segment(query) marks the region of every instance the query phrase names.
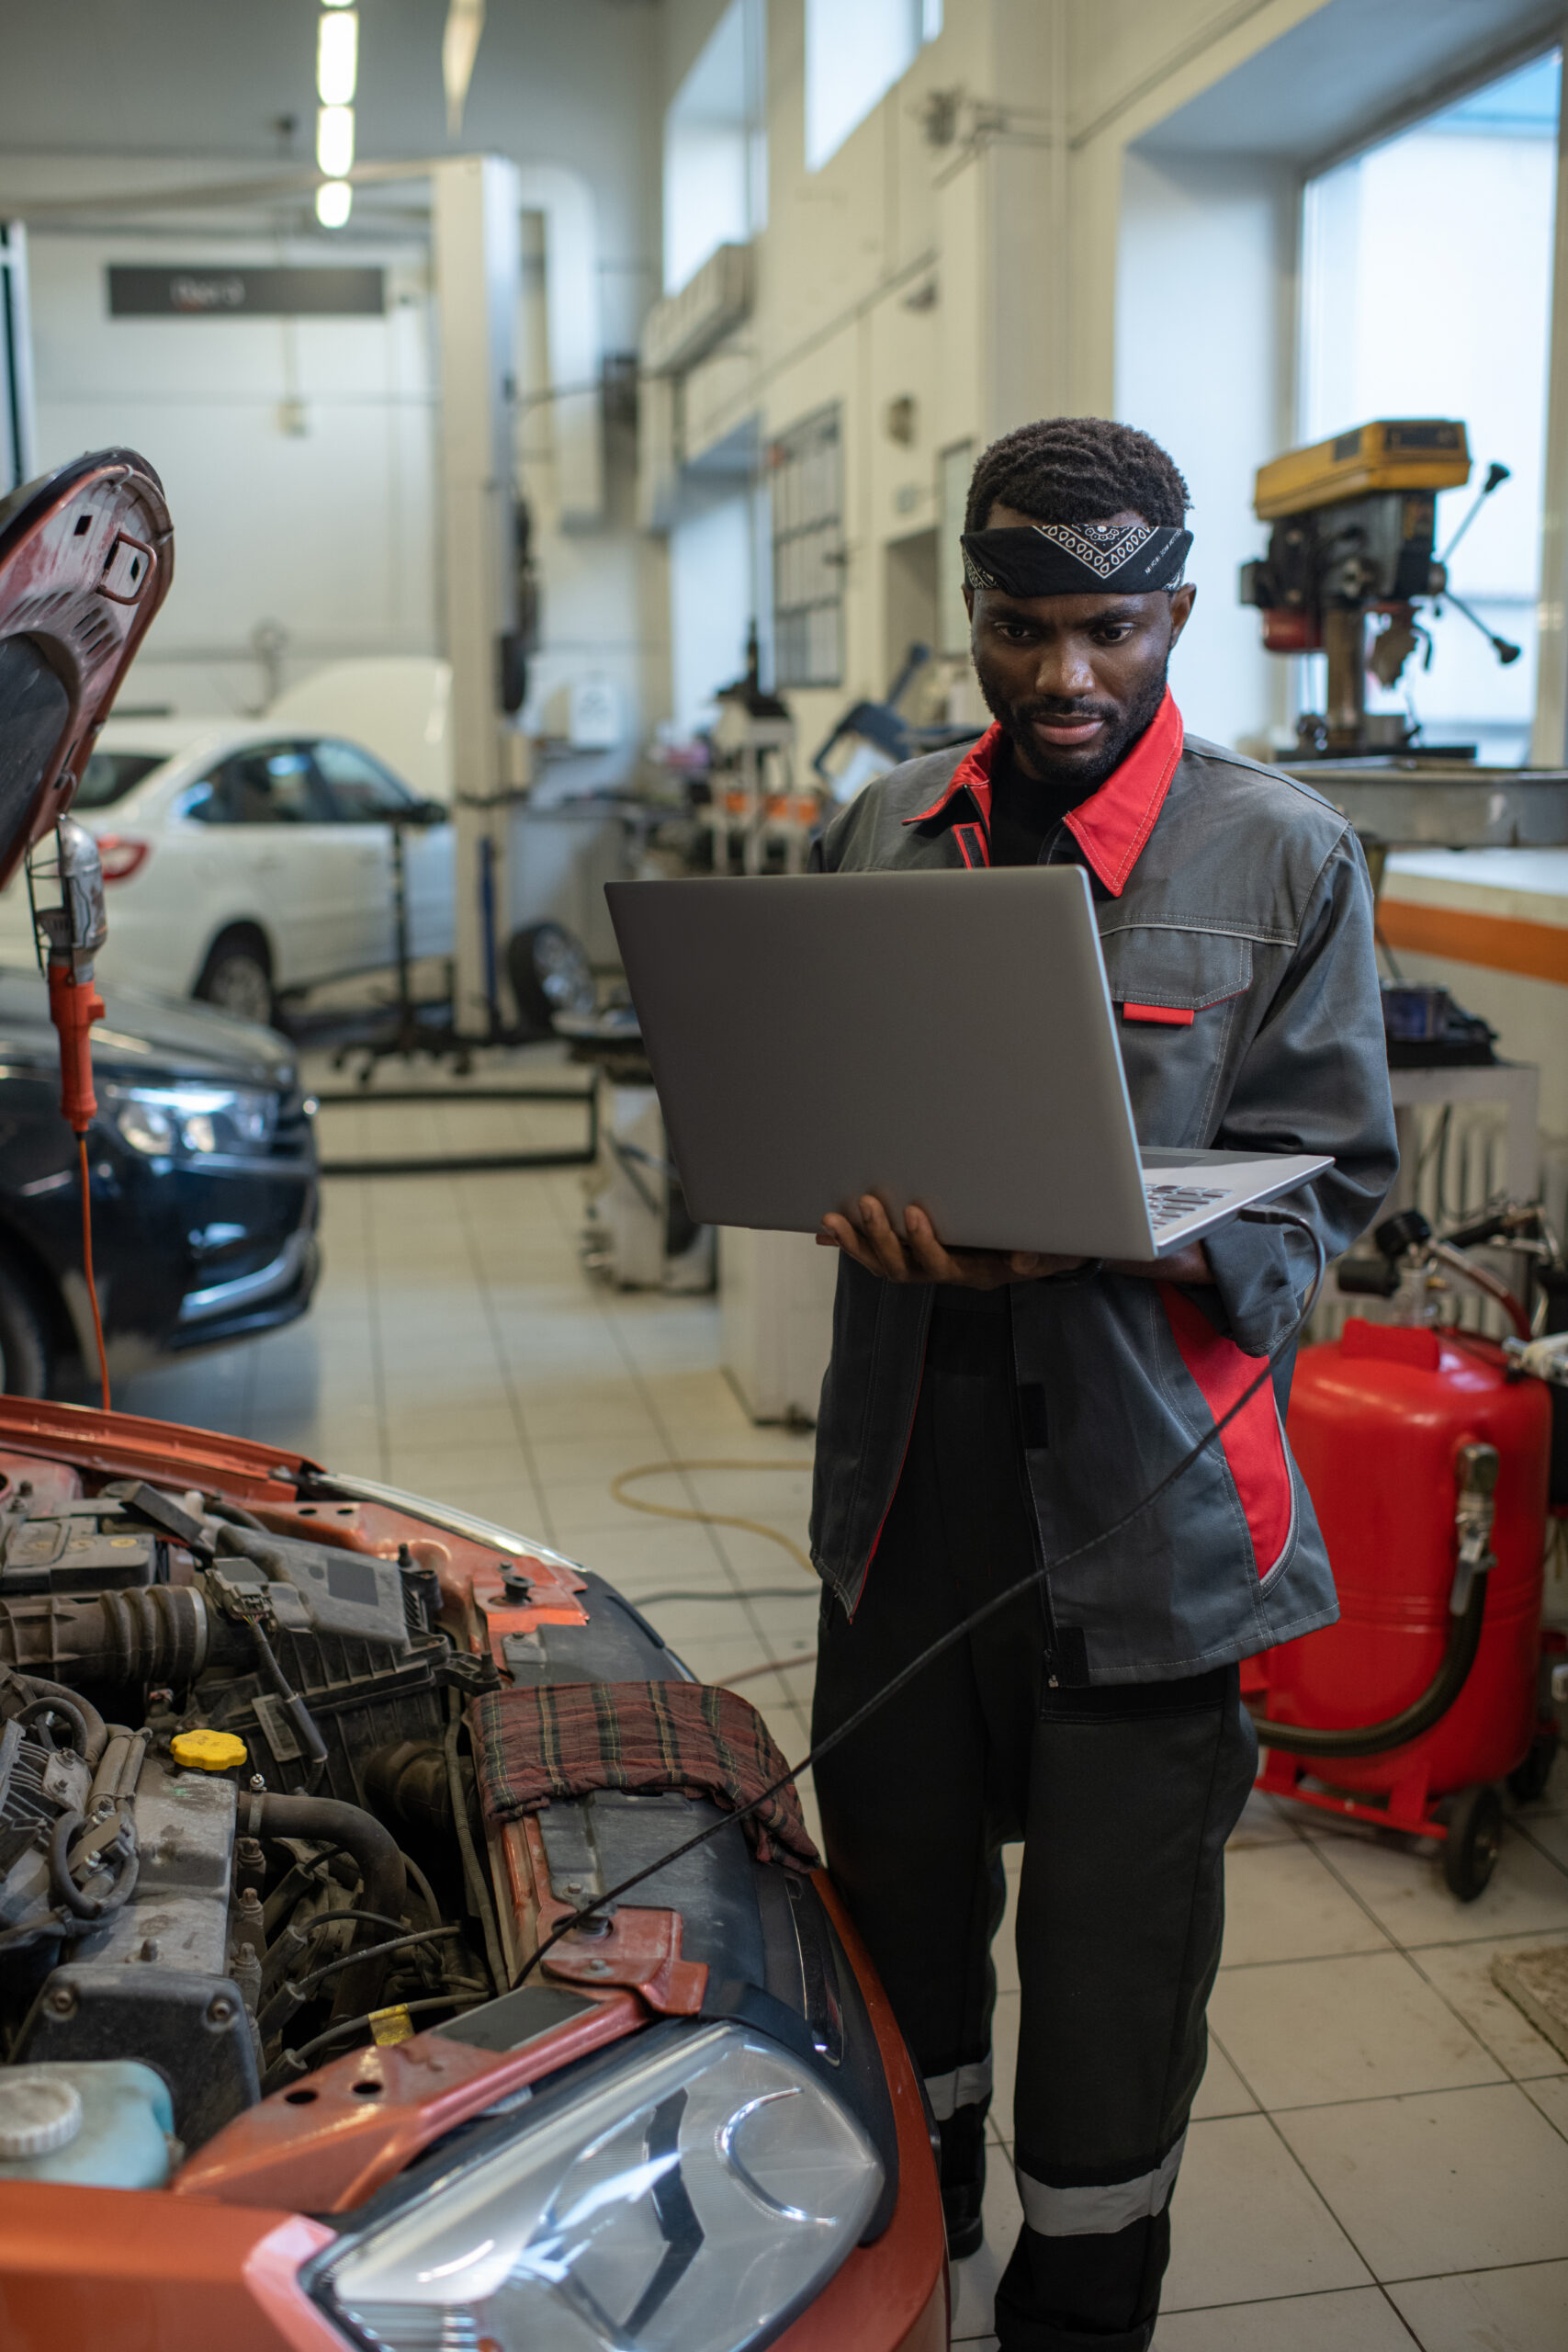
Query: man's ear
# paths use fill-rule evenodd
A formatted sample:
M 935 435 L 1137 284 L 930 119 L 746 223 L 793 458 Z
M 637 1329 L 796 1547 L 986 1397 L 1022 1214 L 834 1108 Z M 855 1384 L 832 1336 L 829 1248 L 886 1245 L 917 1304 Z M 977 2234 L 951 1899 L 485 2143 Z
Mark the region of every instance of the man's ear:
M 965 580 L 962 592 L 967 614 L 972 623 L 974 615 L 974 591 L 969 582 Z
M 1196 583 L 1187 583 L 1172 593 L 1170 599 L 1170 643 L 1173 647 L 1181 635 L 1192 610 L 1196 595 Z

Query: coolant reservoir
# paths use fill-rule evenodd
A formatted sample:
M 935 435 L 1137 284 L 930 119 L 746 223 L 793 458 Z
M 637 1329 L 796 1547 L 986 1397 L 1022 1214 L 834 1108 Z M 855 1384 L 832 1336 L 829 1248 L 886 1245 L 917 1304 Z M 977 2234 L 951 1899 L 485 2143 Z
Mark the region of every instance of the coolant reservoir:
M 0 2067 L 0 2180 L 21 2179 L 123 2188 L 155 2188 L 164 2187 L 170 2174 L 173 2112 L 170 2093 L 161 2075 L 144 2063 L 125 2060 Z

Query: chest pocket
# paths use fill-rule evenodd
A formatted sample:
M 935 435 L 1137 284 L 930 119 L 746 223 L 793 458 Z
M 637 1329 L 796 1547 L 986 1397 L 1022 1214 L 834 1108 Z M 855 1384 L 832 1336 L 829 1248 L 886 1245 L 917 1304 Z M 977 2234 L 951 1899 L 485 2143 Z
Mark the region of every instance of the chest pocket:
M 1159 927 L 1128 927 L 1103 933 L 1101 941 L 1111 995 L 1122 1023 L 1190 1027 L 1201 1012 L 1243 994 L 1252 982 L 1251 941 L 1229 933 Z

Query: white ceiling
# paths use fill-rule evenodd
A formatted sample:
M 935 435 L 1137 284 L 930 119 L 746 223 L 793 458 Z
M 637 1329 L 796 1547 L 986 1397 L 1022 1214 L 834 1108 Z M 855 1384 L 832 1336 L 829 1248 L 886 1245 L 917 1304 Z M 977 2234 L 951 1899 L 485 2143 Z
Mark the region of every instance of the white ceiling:
M 1534 39 L 1545 47 L 1559 35 L 1564 20 L 1563 7 L 1540 0 L 1327 0 L 1327 4 L 1147 133 L 1137 144 L 1151 153 L 1265 153 L 1307 165 L 1352 149 L 1429 96 L 1437 101 L 1496 59 L 1500 67 Z

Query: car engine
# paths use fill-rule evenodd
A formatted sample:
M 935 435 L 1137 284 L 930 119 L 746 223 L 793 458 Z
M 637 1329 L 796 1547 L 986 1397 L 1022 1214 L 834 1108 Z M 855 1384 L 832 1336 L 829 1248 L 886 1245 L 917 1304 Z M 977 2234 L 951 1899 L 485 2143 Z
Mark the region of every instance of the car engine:
M 221 1496 L 112 1479 L 92 1495 L 64 1468 L 44 1492 L 24 1478 L 5 1487 L 0 1516 L 0 2047 L 11 2064 L 141 2057 L 169 2083 L 176 2137 L 191 2149 L 259 2097 L 344 2050 L 372 2012 L 388 2014 L 376 2038 L 394 2040 L 498 1989 L 483 1931 L 489 1893 L 478 1882 L 470 1770 L 457 1745 L 462 1704 L 496 1672 L 440 1629 L 438 1577 L 416 1540 L 391 1557 L 278 1533 Z

